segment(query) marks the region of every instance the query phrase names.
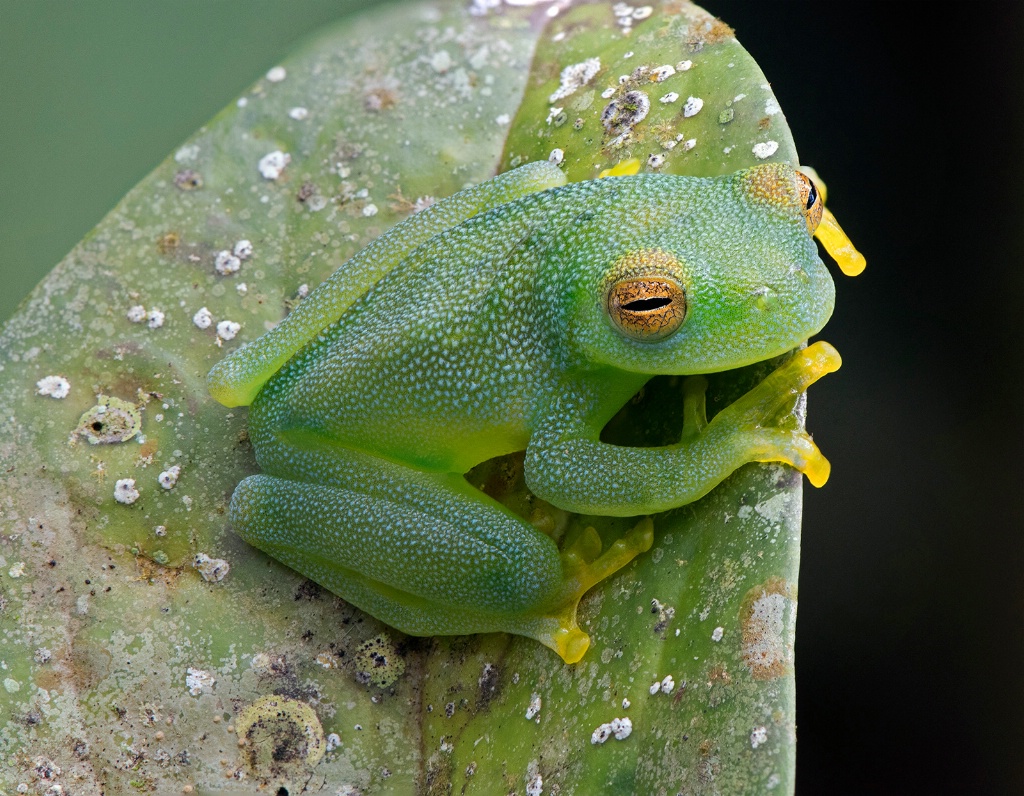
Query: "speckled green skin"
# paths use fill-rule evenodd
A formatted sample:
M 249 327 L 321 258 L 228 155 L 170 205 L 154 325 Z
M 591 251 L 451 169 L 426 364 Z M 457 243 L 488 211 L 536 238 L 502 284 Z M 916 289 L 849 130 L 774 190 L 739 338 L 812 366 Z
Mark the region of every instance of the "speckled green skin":
M 791 350 L 824 325 L 833 308 L 833 282 L 818 257 L 795 194 L 775 201 L 754 198 L 748 185 L 757 168 L 791 177 L 791 168 L 774 163 L 721 178 L 705 179 L 651 174 L 559 185 L 559 170 L 546 164 L 532 164 L 446 200 L 398 225 L 348 263 L 272 332 L 221 362 L 210 375 L 211 392 L 225 404 L 251 402 L 250 434 L 263 474 L 243 480 L 232 499 L 231 521 L 246 540 L 406 633 L 457 634 L 501 630 L 535 637 L 569 660 L 579 659 L 588 643 L 575 624 L 575 607 L 582 592 L 650 546 L 650 530 L 640 526 L 599 558 L 581 549 L 560 553 L 552 540 L 467 483 L 462 474 L 482 460 L 525 449 L 527 482 L 534 493 L 560 508 L 583 513 L 635 517 L 695 501 L 749 461 L 785 461 L 803 470 L 819 453 L 802 430 L 771 427 L 779 408 L 830 368 L 810 354 L 706 423 L 701 386 L 688 391 L 688 418 L 681 442 L 661 448 L 625 448 L 599 442 L 600 429 L 653 374 L 706 374 L 763 360 Z M 689 312 L 678 332 L 655 343 L 624 336 L 608 319 L 603 292 L 616 261 L 633 251 L 655 249 L 672 254 L 680 263 Z

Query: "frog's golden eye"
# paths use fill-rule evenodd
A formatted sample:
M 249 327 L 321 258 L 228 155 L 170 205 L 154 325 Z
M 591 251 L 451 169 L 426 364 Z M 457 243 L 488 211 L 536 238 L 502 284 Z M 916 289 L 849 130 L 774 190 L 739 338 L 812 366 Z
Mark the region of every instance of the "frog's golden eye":
M 664 339 L 679 329 L 686 317 L 687 307 L 685 291 L 674 279 L 660 276 L 625 278 L 612 284 L 607 295 L 607 311 L 615 327 L 626 336 L 642 342 L 652 342 Z
M 800 201 L 809 231 L 813 234 L 821 221 L 824 207 L 821 195 L 812 179 L 800 171 L 795 172 L 798 184 Z

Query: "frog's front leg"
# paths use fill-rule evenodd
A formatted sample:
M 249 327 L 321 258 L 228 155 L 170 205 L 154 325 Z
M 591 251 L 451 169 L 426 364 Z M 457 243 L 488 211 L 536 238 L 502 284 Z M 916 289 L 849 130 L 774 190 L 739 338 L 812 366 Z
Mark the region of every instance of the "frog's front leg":
M 308 438 L 302 446 L 261 451 L 262 467 L 290 474 L 287 479 L 263 474 L 247 477 L 237 488 L 231 501 L 231 520 L 242 538 L 390 625 L 413 635 L 442 635 L 503 631 L 531 637 L 554 649 L 568 664 L 580 660 L 589 645 L 589 637 L 576 626 L 576 606 L 583 593 L 652 545 L 652 525 L 649 518 L 599 556 L 600 542 L 592 531 L 562 554 L 548 537 L 472 487 L 459 475 L 425 473 L 355 451 L 308 445 Z
M 800 351 L 749 392 L 707 422 L 704 409 L 704 381 L 695 379 L 686 386 L 684 401 L 684 427 L 680 443 L 659 448 L 633 448 L 616 446 L 598 441 L 600 430 L 586 426 L 585 409 L 572 403 L 586 404 L 586 397 L 565 395 L 532 439 L 526 455 L 527 484 L 539 496 L 561 508 L 582 513 L 627 516 L 664 511 L 699 499 L 741 466 L 750 462 L 784 462 L 803 472 L 814 485 L 821 486 L 827 480 L 830 467 L 807 433 L 796 425 L 791 413 L 796 401 L 811 383 L 840 367 L 840 356 L 829 343 L 819 342 Z

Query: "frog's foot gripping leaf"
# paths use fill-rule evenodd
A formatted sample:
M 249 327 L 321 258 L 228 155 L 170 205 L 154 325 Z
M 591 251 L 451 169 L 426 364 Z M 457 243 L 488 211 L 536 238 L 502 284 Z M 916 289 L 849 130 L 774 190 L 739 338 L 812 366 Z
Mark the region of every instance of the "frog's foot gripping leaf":
M 830 465 L 804 429 L 800 428 L 793 411 L 797 401 L 810 385 L 828 373 L 836 371 L 841 365 L 840 356 L 834 347 L 823 341 L 819 341 L 795 354 L 754 388 L 723 410 L 708 423 L 705 418 L 704 403 L 704 383 L 693 379 L 685 386 L 683 440 L 712 436 L 724 438 L 722 443 L 737 461 L 784 462 L 805 474 L 813 486 L 823 486 L 830 474 Z
M 557 608 L 534 627 L 524 629 L 522 634 L 531 637 L 552 649 L 568 664 L 579 662 L 589 647 L 591 638 L 578 627 L 576 616 L 579 602 L 587 591 L 625 566 L 638 555 L 649 550 L 653 543 L 653 521 L 647 516 L 601 554 L 601 539 L 593 527 L 586 528 L 576 541 L 561 553 L 564 576 L 564 592 Z

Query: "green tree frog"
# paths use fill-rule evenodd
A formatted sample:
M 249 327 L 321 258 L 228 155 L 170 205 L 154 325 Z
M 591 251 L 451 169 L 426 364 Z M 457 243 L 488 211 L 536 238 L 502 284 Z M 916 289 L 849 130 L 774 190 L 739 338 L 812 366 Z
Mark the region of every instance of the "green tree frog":
M 643 517 L 699 499 L 745 462 L 787 462 L 820 486 L 828 477 L 829 465 L 806 433 L 783 421 L 800 392 L 841 363 L 833 347 L 822 341 L 800 351 L 752 391 L 707 421 L 702 379 L 686 381 L 682 439 L 663 448 L 622 448 L 599 440 L 602 427 L 654 374 L 704 374 L 747 365 L 791 351 L 823 327 L 833 310 L 834 286 L 811 237 L 823 209 L 812 181 L 789 166 L 769 163 L 717 179 L 641 174 L 567 184 L 557 166 L 535 162 L 470 188 L 404 220 L 358 253 L 271 331 L 222 360 L 209 374 L 210 393 L 226 406 L 249 405 L 249 432 L 262 473 L 242 480 L 231 499 L 230 519 L 242 538 L 395 628 L 416 635 L 510 632 L 537 639 L 571 663 L 581 659 L 590 642 L 575 620 L 581 595 L 651 546 L 653 522 L 647 517 L 603 552 L 594 533 L 561 552 L 551 538 L 466 482 L 465 472 L 490 457 L 525 450 L 525 480 L 534 494 L 560 508 L 585 514 Z

